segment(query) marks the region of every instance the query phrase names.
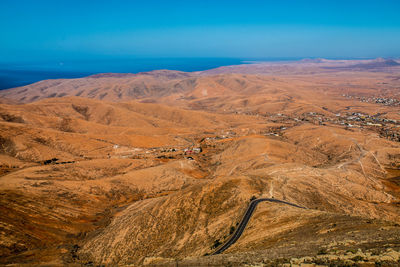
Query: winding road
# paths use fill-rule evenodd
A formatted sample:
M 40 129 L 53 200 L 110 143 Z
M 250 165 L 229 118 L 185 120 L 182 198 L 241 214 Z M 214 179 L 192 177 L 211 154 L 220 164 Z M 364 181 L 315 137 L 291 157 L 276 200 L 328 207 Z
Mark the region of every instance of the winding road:
M 209 255 L 216 255 L 221 253 L 227 249 L 232 245 L 239 239 L 248 223 L 256 207 L 260 202 L 264 202 L 265 201 L 284 204 L 303 209 L 307 209 L 304 207 L 300 206 L 293 203 L 288 202 L 272 198 L 260 198 L 251 201 L 238 227 L 231 237 L 228 240 L 228 241 L 211 254 Z

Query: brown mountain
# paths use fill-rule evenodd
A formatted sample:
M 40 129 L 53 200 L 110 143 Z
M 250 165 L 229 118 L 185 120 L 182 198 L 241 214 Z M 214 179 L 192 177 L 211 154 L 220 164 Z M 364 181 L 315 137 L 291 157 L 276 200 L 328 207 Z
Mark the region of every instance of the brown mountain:
M 349 66 L 349 68 L 363 68 L 367 69 L 380 68 L 388 67 L 399 66 L 400 64 L 396 61 L 392 59 L 387 59 L 379 58 L 375 60 L 373 60 L 371 61 L 366 63 L 356 64 Z
M 396 67 L 400 66 L 400 63 L 392 59 L 376 58 L 378 59 L 370 60 L 366 60 L 359 62 L 354 63 L 356 64 L 351 64 L 344 66 L 326 67 L 329 68 L 342 68 L 360 70 L 373 70 L 377 69 L 386 68 Z
M 90 76 L 86 78 L 74 79 L 65 79 L 47 80 L 14 89 L 0 91 L 0 96 L 8 98 L 25 103 L 47 98 L 71 96 L 76 96 L 113 101 L 124 101 L 149 97 L 157 97 L 184 92 L 186 88 L 186 83 L 191 83 L 190 79 L 188 80 L 182 80 L 183 77 L 190 77 L 190 75 L 181 72 L 171 71 L 154 71 L 154 72 L 135 74 L 99 74 Z

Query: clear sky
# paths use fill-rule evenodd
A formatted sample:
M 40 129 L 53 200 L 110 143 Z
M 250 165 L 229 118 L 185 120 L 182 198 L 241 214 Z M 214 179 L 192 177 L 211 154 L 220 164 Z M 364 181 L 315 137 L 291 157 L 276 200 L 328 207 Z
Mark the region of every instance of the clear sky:
M 229 57 L 249 59 L 254 58 L 311 57 L 345 58 L 400 57 L 400 0 L 394 0 L 275 0 L 271 1 L 251 0 L 203 0 L 199 1 L 183 0 L 167 0 L 163 1 L 149 0 L 15 0 L 0 0 L 0 62 L 32 61 L 41 60 L 67 60 L 107 58 L 144 57 Z

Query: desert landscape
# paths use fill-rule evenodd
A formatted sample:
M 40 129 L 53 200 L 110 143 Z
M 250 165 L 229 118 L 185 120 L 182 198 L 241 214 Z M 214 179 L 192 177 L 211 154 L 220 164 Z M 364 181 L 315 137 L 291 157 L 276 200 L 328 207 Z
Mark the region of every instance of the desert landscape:
M 379 58 L 372 60 L 339 60 L 311 59 L 289 62 L 262 62 L 222 67 L 205 71 L 189 72 L 162 70 L 133 74 L 104 73 L 82 78 L 46 80 L 29 85 L 0 91 L 0 264 L 5 265 L 80 265 L 181 266 L 294 266 L 302 264 L 329 266 L 350 266 L 355 263 L 364 266 L 398 266 L 400 262 L 400 61 Z M 236 240 L 220 253 L 214 253 L 238 232 L 251 200 L 270 199 L 257 203 Z

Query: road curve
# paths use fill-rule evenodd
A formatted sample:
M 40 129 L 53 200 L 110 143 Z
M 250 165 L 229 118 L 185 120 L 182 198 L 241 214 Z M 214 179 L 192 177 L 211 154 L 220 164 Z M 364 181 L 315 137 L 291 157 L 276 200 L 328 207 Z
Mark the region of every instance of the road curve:
M 221 253 L 227 249 L 232 245 L 239 239 L 248 223 L 256 207 L 260 202 L 264 202 L 265 201 L 284 204 L 303 209 L 307 209 L 306 208 L 289 202 L 272 198 L 260 198 L 251 201 L 237 229 L 236 230 L 226 243 L 225 243 L 215 251 L 209 255 L 216 255 Z

